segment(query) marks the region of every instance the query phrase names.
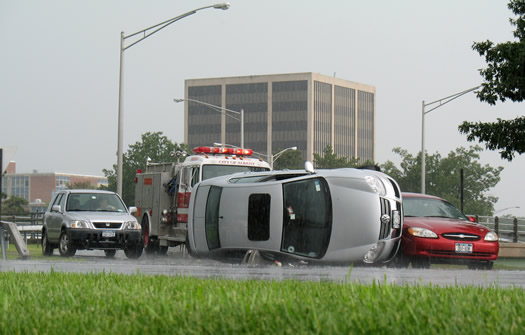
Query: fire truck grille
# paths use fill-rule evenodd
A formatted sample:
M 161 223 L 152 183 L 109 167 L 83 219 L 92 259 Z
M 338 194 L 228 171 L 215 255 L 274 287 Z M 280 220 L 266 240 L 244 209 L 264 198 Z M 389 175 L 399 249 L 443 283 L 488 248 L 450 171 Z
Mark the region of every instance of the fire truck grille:
M 120 222 L 93 222 L 93 225 L 98 229 L 120 229 L 122 225 L 122 223 Z

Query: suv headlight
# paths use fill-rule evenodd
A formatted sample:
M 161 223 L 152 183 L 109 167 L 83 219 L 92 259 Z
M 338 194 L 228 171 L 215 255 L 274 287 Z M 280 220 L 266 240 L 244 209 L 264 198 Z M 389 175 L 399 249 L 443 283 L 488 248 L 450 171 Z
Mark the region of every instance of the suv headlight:
M 408 231 L 411 235 L 418 237 L 425 238 L 438 238 L 437 234 L 434 232 L 428 229 L 416 227 L 411 227 L 413 228 L 409 228 Z
M 382 181 L 376 176 L 365 176 L 365 178 L 364 178 L 372 190 L 380 196 L 385 196 L 386 194 L 386 189 Z
M 492 241 L 490 242 L 498 241 L 498 235 L 494 232 L 490 232 L 488 233 L 487 233 L 484 239 L 486 241 Z
M 128 222 L 124 222 L 123 227 L 124 230 L 140 230 L 141 228 L 140 224 L 136 221 L 126 221 Z
M 90 227 L 87 221 L 81 220 L 72 220 L 71 223 L 71 228 L 83 228 L 85 229 L 90 228 Z

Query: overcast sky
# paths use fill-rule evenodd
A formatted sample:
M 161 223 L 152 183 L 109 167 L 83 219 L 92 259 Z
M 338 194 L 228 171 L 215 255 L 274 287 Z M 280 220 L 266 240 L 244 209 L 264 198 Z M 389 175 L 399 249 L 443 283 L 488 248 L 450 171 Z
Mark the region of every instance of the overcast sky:
M 421 119 L 422 101 L 431 102 L 479 85 L 483 81 L 477 70 L 485 66 L 484 60 L 471 48 L 473 43 L 489 39 L 495 43 L 513 40 L 509 19 L 512 15 L 505 0 L 417 0 L 379 1 L 330 0 L 324 1 L 296 0 L 232 0 L 230 10 L 205 9 L 176 23 L 125 51 L 124 68 L 124 152 L 146 132 L 161 131 L 173 141 L 183 142 L 183 104 L 174 104 L 173 98 L 184 97 L 184 79 L 305 72 L 314 72 L 376 86 L 376 162 L 383 163 L 388 160 L 399 162 L 399 157 L 391 152 L 393 147 L 400 147 L 415 155 L 421 150 Z M 0 0 L 0 147 L 6 148 L 4 158 L 17 161 L 17 172 L 58 172 L 103 175 L 102 170 L 116 165 L 120 31 L 128 35 L 194 9 L 216 3 L 202 0 L 111 1 L 107 0 L 76 1 L 72 0 Z M 472 146 L 456 128 L 463 121 L 494 121 L 498 118 L 511 119 L 524 114 L 524 104 L 506 102 L 491 106 L 480 101 L 470 93 L 426 115 L 426 150 L 431 154 L 438 152 L 443 156 L 459 147 Z M 488 193 L 500 198 L 495 210 L 519 206 L 500 213 L 525 216 L 525 157 L 518 157 L 511 162 L 501 160 L 498 153 L 485 151 L 482 155 L 482 164 L 504 167 L 499 185 Z

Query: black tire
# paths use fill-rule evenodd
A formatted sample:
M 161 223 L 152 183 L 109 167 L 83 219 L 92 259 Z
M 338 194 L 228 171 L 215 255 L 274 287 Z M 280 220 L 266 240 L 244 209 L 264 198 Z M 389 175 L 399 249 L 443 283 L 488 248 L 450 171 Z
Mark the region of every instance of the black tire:
M 135 245 L 129 246 L 124 248 L 124 252 L 127 257 L 131 259 L 137 259 L 142 255 L 143 249 L 142 245 L 140 244 Z
M 410 263 L 412 264 L 412 268 L 423 269 L 429 269 L 431 264 L 431 262 L 430 258 L 424 257 L 413 257 L 412 259 L 411 257 Z
M 491 270 L 493 267 L 493 262 L 474 261 L 468 263 L 468 268 L 474 270 Z
M 410 258 L 404 256 L 400 245 L 400 248 L 397 253 L 395 257 L 388 263 L 387 262 L 387 267 L 396 268 L 408 268 L 410 262 Z
M 105 254 L 105 257 L 108 258 L 114 258 L 116 254 L 117 250 L 111 249 L 107 250 L 104 250 Z
M 158 255 L 161 256 L 165 256 L 167 254 L 168 250 L 168 246 L 161 246 L 159 245 L 157 252 Z
M 72 245 L 70 240 L 65 230 L 63 230 L 60 235 L 59 241 L 59 245 L 58 247 L 60 255 L 64 257 L 73 257 L 76 252 L 76 248 Z
M 44 256 L 52 256 L 54 249 L 50 243 L 48 239 L 47 232 L 48 231 L 44 230 L 42 232 L 41 244 L 43 257 Z

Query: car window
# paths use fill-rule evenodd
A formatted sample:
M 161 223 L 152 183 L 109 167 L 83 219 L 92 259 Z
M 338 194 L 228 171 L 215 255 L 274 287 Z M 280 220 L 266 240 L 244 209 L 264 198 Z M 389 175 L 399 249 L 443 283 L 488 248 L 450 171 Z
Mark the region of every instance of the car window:
M 267 241 L 270 237 L 270 210 L 271 198 L 270 194 L 252 194 L 249 196 L 248 209 L 248 239 L 254 241 Z
M 327 182 L 322 178 L 313 178 L 309 179 L 296 181 L 283 184 L 283 209 L 284 213 L 283 220 L 283 233 L 281 249 L 284 252 L 301 255 L 314 258 L 319 258 L 323 257 L 327 250 L 331 232 L 332 222 L 332 205 L 330 191 Z
M 209 250 L 220 248 L 219 227 L 219 216 L 220 200 L 222 192 L 222 187 L 211 186 L 208 196 L 206 204 L 205 225 L 205 229 L 207 242 Z
M 53 211 L 52 207 L 56 205 L 60 205 L 60 202 L 63 197 L 64 194 L 62 193 L 58 193 L 60 194 L 57 194 L 50 208 L 50 211 Z
M 66 211 L 89 211 L 112 212 L 125 212 L 127 211 L 125 206 L 120 199 L 116 194 L 96 193 L 71 193 L 67 200 Z
M 438 217 L 468 220 L 457 208 L 448 202 L 440 199 L 424 198 L 415 198 L 407 197 L 403 199 L 404 214 L 405 216 L 422 217 Z

